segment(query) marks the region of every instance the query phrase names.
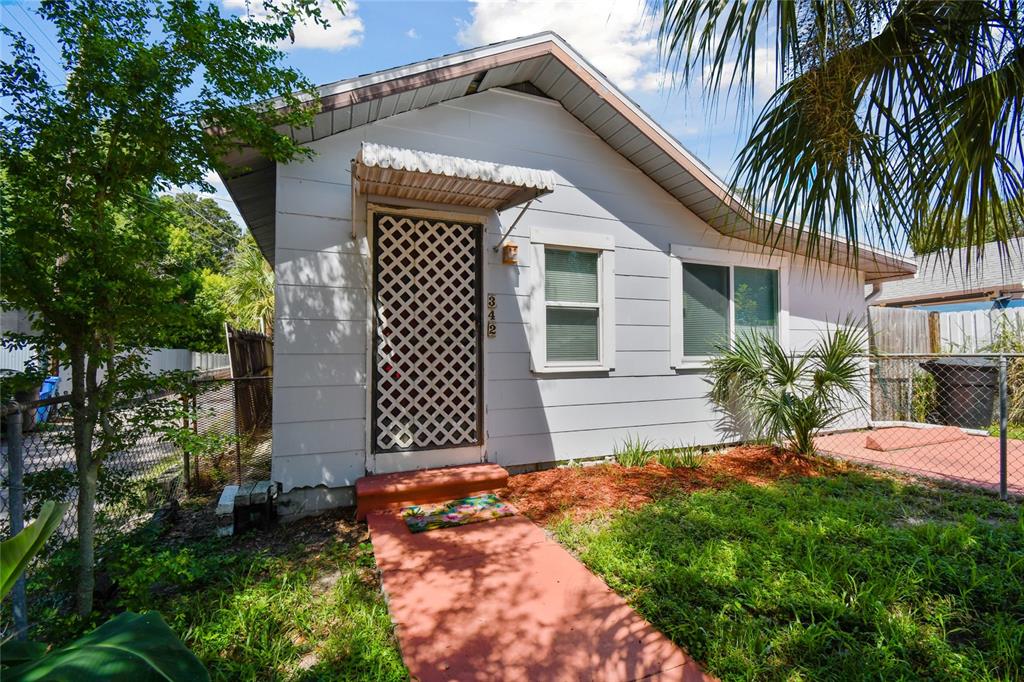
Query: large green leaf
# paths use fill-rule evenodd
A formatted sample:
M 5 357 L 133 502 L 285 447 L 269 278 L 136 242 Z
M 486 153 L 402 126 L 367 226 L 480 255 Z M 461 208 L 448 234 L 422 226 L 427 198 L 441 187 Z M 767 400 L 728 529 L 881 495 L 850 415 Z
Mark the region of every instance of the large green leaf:
M 209 680 L 209 675 L 198 659 L 185 647 L 157 612 L 141 614 L 125 612 L 63 648 L 58 649 L 38 660 L 4 671 L 4 682 L 46 680 L 73 680 L 77 682 L 87 682 L 91 680 L 124 680 L 132 682 L 144 682 L 148 680 L 183 681 Z
M 38 518 L 13 537 L 0 543 L 0 582 L 2 586 L 0 597 L 6 596 L 33 557 L 41 550 L 46 541 L 56 529 L 68 508 L 68 503 L 44 502 Z
M 0 644 L 0 665 L 5 666 L 9 666 L 20 665 L 26 662 L 41 658 L 47 652 L 47 645 L 41 642 L 10 639 Z

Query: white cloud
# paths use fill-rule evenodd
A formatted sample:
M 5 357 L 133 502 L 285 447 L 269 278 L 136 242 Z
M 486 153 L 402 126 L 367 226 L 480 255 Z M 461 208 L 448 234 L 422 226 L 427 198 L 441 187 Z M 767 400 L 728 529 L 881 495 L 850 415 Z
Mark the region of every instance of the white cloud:
M 656 65 L 657 49 L 654 33 L 656 25 L 643 0 L 551 0 L 547 2 L 528 0 L 472 0 L 471 21 L 462 24 L 457 37 L 460 43 L 469 47 L 482 45 L 550 30 L 557 32 L 615 84 L 627 91 L 651 82 L 650 76 L 657 77 Z
M 420 36 L 417 31 L 415 27 L 408 29 L 405 33 L 406 36 L 411 39 L 418 39 Z
M 777 89 L 777 67 L 774 50 L 765 47 L 755 48 L 754 55 L 755 62 L 752 74 L 753 82 L 753 90 L 755 102 L 765 102 Z M 723 63 L 721 84 L 723 88 L 727 87 L 732 76 L 736 61 L 727 61 Z M 710 78 L 711 68 L 706 66 L 703 75 L 706 82 Z
M 661 70 L 654 70 L 646 73 L 640 79 L 637 87 L 641 90 L 647 92 L 659 92 L 665 90 L 671 90 L 676 83 L 676 79 L 674 75 Z
M 755 53 L 755 63 L 753 76 L 755 95 L 764 98 L 770 97 L 777 90 L 777 67 L 774 50 L 766 48 L 756 48 Z
M 361 44 L 365 28 L 362 20 L 357 14 L 358 4 L 350 0 L 345 3 L 345 13 L 340 12 L 336 5 L 329 0 L 320 0 L 320 6 L 323 18 L 330 24 L 326 29 L 312 21 L 303 22 L 296 25 L 294 31 L 294 41 L 286 40 L 280 46 L 283 50 L 304 49 L 318 49 L 330 51 L 338 51 Z M 253 18 L 259 20 L 267 15 L 261 3 L 244 0 L 224 0 L 225 7 L 231 11 L 247 12 Z

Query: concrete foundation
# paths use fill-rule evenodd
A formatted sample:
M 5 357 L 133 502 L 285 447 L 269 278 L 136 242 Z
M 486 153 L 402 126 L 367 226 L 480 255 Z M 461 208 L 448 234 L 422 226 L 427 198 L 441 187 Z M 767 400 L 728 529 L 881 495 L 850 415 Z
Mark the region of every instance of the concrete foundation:
M 353 486 L 329 488 L 325 486 L 294 488 L 287 492 L 279 493 L 277 500 L 277 513 L 279 520 L 286 522 L 318 514 L 330 509 L 355 505 L 355 491 Z

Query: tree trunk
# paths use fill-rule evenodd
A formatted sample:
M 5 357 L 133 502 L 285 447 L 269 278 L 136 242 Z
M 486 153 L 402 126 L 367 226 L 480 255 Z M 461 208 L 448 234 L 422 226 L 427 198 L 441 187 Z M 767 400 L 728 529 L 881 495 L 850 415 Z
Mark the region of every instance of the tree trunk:
M 84 347 L 73 347 L 68 350 L 71 357 L 72 383 L 71 400 L 73 411 L 74 446 L 78 481 L 78 500 L 77 515 L 79 558 L 76 609 L 79 615 L 85 617 L 91 613 L 93 606 L 95 546 L 95 509 L 98 474 L 98 464 L 94 462 L 92 450 L 96 417 L 93 394 L 96 386 L 96 364 L 87 361 Z
M 95 582 L 94 568 L 95 562 L 95 508 L 99 465 L 93 462 L 90 457 L 90 462 L 84 466 L 79 465 L 79 487 L 77 516 L 79 545 L 79 567 L 76 599 L 77 613 L 84 618 L 92 612 Z

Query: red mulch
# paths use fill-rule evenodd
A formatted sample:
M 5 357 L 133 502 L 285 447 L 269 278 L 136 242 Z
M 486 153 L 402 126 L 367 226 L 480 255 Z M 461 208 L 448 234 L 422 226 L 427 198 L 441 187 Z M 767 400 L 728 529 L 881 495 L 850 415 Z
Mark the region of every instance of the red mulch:
M 843 466 L 826 460 L 814 460 L 791 456 L 771 447 L 741 446 L 710 456 L 700 468 L 667 468 L 654 462 L 642 467 L 626 468 L 614 463 L 583 467 L 563 467 L 510 477 L 505 497 L 530 519 L 542 525 L 557 517 L 568 515 L 574 520 L 581 520 L 599 511 L 620 508 L 637 508 L 671 491 L 691 492 L 707 488 L 720 489 L 739 482 L 763 486 L 784 478 L 817 476 L 839 469 Z

